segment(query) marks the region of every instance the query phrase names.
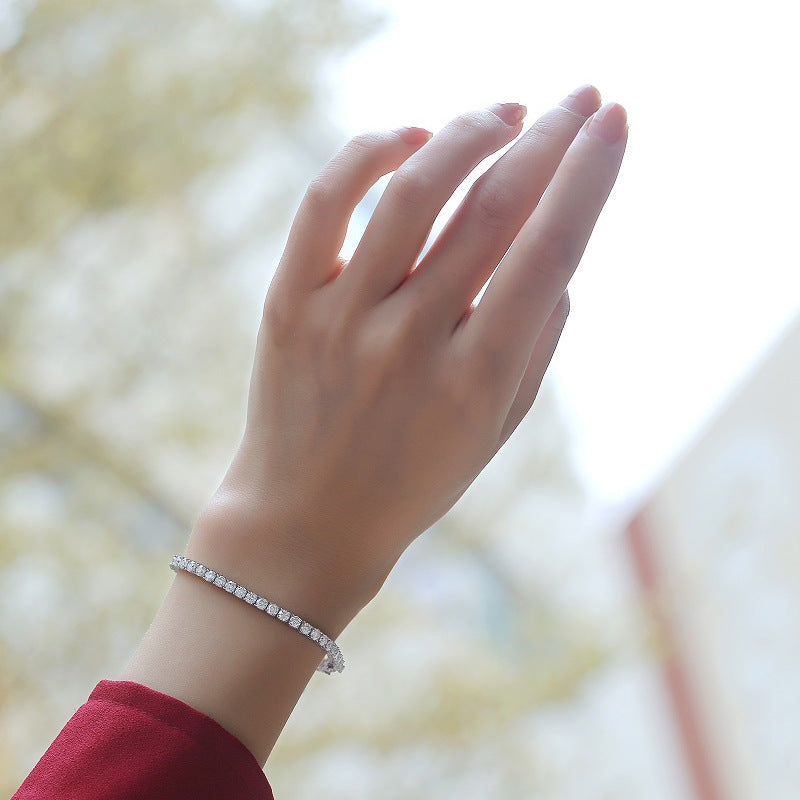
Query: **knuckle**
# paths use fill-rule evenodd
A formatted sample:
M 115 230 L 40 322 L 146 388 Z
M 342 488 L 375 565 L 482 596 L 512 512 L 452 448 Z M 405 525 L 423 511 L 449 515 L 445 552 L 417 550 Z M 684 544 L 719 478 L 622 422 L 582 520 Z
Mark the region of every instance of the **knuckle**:
M 472 138 L 494 133 L 500 128 L 508 128 L 501 118 L 486 109 L 482 111 L 471 111 L 461 115 L 452 121 L 452 126 L 455 131 L 462 135 Z
M 401 168 L 396 171 L 387 188 L 391 187 L 391 195 L 400 205 L 415 208 L 425 203 L 433 188 L 431 180 L 427 178 L 418 170 L 407 168 Z
M 391 353 L 391 357 L 399 364 L 407 362 L 412 363 L 418 361 L 420 353 L 423 349 L 428 329 L 426 322 L 427 309 L 423 303 L 408 304 L 398 313 L 388 316 L 386 321 L 388 326 L 386 334 L 386 343 Z
M 561 298 L 559 302 L 561 316 L 565 324 L 570 313 L 571 307 L 570 298 L 568 292 L 565 291 Z
M 477 450 L 485 449 L 495 435 L 494 431 L 502 415 L 499 413 L 503 405 L 497 383 L 487 383 L 488 374 L 481 358 L 472 358 L 470 364 L 460 369 L 446 371 L 446 379 L 439 386 L 440 393 L 444 398 L 452 420 L 462 427 L 470 430 L 472 440 Z
M 494 402 L 494 395 L 502 381 L 502 356 L 489 341 L 482 340 L 473 346 L 471 341 L 463 340 L 452 354 L 451 363 L 453 368 L 449 376 L 447 383 L 456 394 L 456 398 L 460 397 L 472 407 L 483 400 L 490 404 Z
M 352 151 L 358 155 L 372 154 L 378 146 L 384 144 L 386 137 L 379 132 L 372 131 L 358 134 L 351 138 L 349 142 L 345 145 L 345 149 Z
M 336 191 L 334 183 L 324 174 L 320 174 L 309 183 L 306 190 L 304 199 L 305 203 L 313 207 L 319 207 L 326 206 L 333 200 L 336 195 Z
M 285 347 L 292 339 L 294 324 L 290 317 L 290 311 L 284 306 L 268 295 L 263 305 L 262 326 L 273 343 L 279 347 Z
M 559 139 L 564 137 L 564 130 L 563 121 L 557 116 L 553 114 L 546 114 L 533 122 L 527 134 L 531 138 L 548 140 L 556 138 Z
M 562 297 L 557 306 L 556 312 L 553 319 L 552 326 L 554 336 L 558 339 L 565 328 L 569 314 L 569 302 L 564 300 Z
M 480 183 L 475 189 L 473 201 L 475 213 L 480 224 L 492 231 L 505 231 L 513 224 L 519 212 L 520 204 L 507 183 L 503 181 L 495 180 Z
M 363 330 L 363 338 L 361 344 L 365 355 L 372 364 L 386 371 L 404 371 L 407 367 L 413 369 L 419 364 L 420 354 L 426 351 L 427 332 L 429 328 L 425 324 L 425 316 L 427 312 L 421 304 L 404 304 L 402 308 L 384 309 Z
M 558 276 L 570 270 L 574 260 L 575 246 L 573 240 L 573 233 L 568 227 L 562 226 L 550 225 L 539 232 L 535 249 L 533 266 L 536 272 L 545 277 Z

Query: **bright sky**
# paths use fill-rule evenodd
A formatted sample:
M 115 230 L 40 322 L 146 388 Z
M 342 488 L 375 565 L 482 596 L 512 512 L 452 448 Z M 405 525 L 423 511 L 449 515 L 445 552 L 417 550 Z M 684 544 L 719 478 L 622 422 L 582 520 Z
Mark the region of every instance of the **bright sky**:
M 529 107 L 525 126 L 581 83 L 594 82 L 606 100 L 618 100 L 629 110 L 629 145 L 618 181 L 570 287 L 572 312 L 551 368 L 574 432 L 575 457 L 598 502 L 627 503 L 651 486 L 800 310 L 800 263 L 794 246 L 798 222 L 798 126 L 796 30 L 787 17 L 791 4 L 775 0 L 759 3 L 682 0 L 659 6 L 637 0 L 590 0 L 529 4 L 504 0 L 487 3 L 393 0 L 381 4 L 395 20 L 380 34 L 352 54 L 329 76 L 334 117 L 348 136 L 361 131 L 417 124 L 435 132 L 458 113 L 497 101 L 518 101 Z M 482 163 L 440 215 L 433 233 L 434 238 L 474 180 L 504 151 Z

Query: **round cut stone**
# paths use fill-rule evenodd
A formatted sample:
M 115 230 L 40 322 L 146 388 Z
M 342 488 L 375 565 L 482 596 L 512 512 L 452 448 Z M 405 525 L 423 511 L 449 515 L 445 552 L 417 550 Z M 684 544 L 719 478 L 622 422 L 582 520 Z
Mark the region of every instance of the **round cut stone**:
M 305 635 L 307 635 L 311 632 L 312 626 L 308 623 L 307 622 L 303 622 L 300 628 L 301 633 Z
M 277 614 L 277 618 L 284 622 L 286 622 L 291 616 L 290 612 L 285 609 L 281 609 Z
M 260 610 L 265 610 L 268 604 L 268 600 L 263 597 L 258 597 L 254 605 Z
M 193 572 L 197 563 L 193 560 L 189 560 L 186 566 L 187 570 Z
M 251 605 L 255 603 L 258 596 L 255 593 L 251 592 L 247 592 L 244 599 L 247 603 Z
M 236 582 L 232 581 L 233 580 L 228 580 L 225 584 L 223 588 L 228 592 L 232 592 L 231 593 L 235 590 L 237 586 Z
M 194 571 L 199 576 L 204 576 L 207 570 L 205 566 L 201 564 L 197 564 Z
M 319 640 L 320 645 L 321 645 L 327 649 L 327 643 L 329 640 L 327 636 L 323 634 L 321 634 Z
M 246 588 L 240 585 L 235 589 L 234 593 L 236 597 L 240 598 L 244 598 L 247 593 Z
M 292 615 L 289 620 L 289 625 L 294 628 L 298 628 L 301 624 L 302 620 L 296 615 Z
M 276 604 L 270 603 L 266 609 L 268 614 L 272 616 L 276 616 L 281 608 Z
M 217 576 L 215 572 L 212 570 L 208 570 L 203 577 L 206 581 L 213 582 Z
M 318 629 L 314 628 L 313 628 L 310 633 L 310 638 L 315 641 L 318 641 L 320 637 L 321 633 Z
M 218 574 L 214 580 L 214 584 L 219 587 L 224 587 L 227 579 L 222 575 Z

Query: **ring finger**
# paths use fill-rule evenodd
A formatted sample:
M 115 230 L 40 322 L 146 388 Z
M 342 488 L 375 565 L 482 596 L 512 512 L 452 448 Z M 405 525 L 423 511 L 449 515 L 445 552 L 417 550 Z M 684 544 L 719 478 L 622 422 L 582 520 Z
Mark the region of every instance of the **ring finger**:
M 600 94 L 594 86 L 584 85 L 575 90 L 557 106 L 539 118 L 521 138 L 477 180 L 402 290 L 414 295 L 408 299 L 416 307 L 422 298 L 430 300 L 439 320 L 452 332 L 471 302 L 491 275 L 527 219 L 535 209 L 569 146 L 586 120 L 600 105 Z

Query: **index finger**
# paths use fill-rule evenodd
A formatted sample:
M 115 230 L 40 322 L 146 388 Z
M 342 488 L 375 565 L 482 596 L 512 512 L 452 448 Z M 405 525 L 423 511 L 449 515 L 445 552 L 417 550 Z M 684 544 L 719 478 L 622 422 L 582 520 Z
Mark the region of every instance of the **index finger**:
M 610 102 L 588 119 L 566 153 L 537 208 L 525 223 L 496 270 L 476 308 L 456 330 L 454 335 L 469 355 L 479 355 L 490 361 L 497 388 L 511 404 L 534 346 L 549 316 L 563 293 L 579 262 L 595 224 L 616 180 L 627 142 L 627 115 L 622 105 Z

